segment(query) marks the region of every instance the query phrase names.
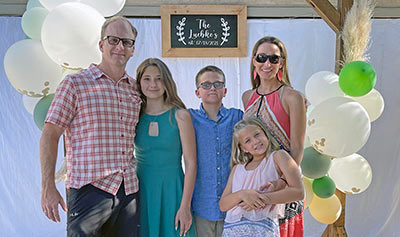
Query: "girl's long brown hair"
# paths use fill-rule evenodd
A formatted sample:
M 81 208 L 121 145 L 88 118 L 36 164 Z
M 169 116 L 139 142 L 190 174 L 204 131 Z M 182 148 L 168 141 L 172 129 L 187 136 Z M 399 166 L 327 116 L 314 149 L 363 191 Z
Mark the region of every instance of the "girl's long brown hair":
M 142 115 L 145 110 L 147 105 L 147 101 L 146 97 L 143 93 L 140 84 L 144 72 L 148 67 L 153 66 L 157 67 L 159 69 L 161 78 L 160 78 L 165 88 L 164 99 L 165 104 L 174 106 L 183 109 L 187 109 L 183 102 L 180 98 L 177 93 L 177 88 L 170 71 L 167 66 L 164 62 L 157 58 L 148 58 L 143 61 L 138 67 L 136 71 L 136 76 L 138 88 L 143 102 L 142 105 L 140 115 Z

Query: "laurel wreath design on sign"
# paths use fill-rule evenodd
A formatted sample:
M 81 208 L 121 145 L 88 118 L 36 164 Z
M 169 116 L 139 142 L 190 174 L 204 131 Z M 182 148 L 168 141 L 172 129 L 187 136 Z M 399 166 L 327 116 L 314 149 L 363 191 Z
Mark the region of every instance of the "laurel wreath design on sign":
M 230 35 L 229 31 L 230 29 L 229 23 L 224 18 L 220 18 L 221 22 L 222 30 L 223 30 L 221 39 L 222 41 L 220 45 L 221 46 L 226 42 L 228 42 L 228 38 Z M 176 29 L 179 31 L 175 34 L 178 36 L 179 36 L 178 41 L 184 43 L 182 44 L 186 45 L 184 33 L 184 28 L 186 24 L 185 21 L 186 21 L 186 17 L 184 17 L 179 21 L 178 22 L 178 26 L 177 24 Z
M 221 37 L 222 41 L 220 45 L 221 47 L 225 42 L 229 42 L 228 41 L 227 37 L 230 36 L 229 29 L 230 31 L 230 27 L 228 25 L 228 21 L 227 21 L 223 18 L 219 19 L 221 20 L 221 24 L 223 32 L 222 33 L 223 37 Z
M 182 42 L 185 46 L 186 44 L 187 43 L 183 40 L 185 39 L 184 32 L 184 27 L 186 23 L 185 24 L 186 18 L 187 17 L 183 17 L 181 21 L 178 21 L 179 26 L 176 26 L 176 27 L 178 31 L 177 33 L 176 33 L 179 37 L 178 41 Z

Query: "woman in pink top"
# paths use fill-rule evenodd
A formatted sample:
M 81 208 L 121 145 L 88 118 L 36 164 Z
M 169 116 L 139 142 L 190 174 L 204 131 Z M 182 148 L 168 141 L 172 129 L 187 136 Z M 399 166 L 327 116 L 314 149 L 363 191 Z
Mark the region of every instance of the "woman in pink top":
M 305 114 L 306 110 L 303 96 L 297 91 L 292 88 L 290 83 L 287 65 L 287 55 L 286 48 L 280 40 L 274 37 L 266 36 L 257 41 L 252 51 L 252 60 L 250 65 L 252 89 L 243 93 L 242 98 L 245 109 L 244 117 L 258 117 L 264 122 L 273 136 L 279 143 L 281 148 L 287 151 L 293 158 L 298 165 L 300 165 L 303 153 L 304 146 L 305 124 L 306 119 Z M 281 236 L 303 236 L 303 201 L 287 204 L 284 218 L 280 219 L 280 232 Z M 275 188 L 278 189 L 285 187 L 285 183 L 280 181 L 275 184 Z
M 220 201 L 220 207 L 221 211 L 228 211 L 226 217 L 224 227 L 223 236 L 279 236 L 278 218 L 283 216 L 284 212 L 284 205 L 280 204 L 302 199 L 304 198 L 304 189 L 299 168 L 290 155 L 284 150 L 279 149 L 279 146 L 261 121 L 255 118 L 248 118 L 237 123 L 234 128 L 231 162 L 233 167 L 226 187 Z M 287 188 L 277 191 L 264 190 L 265 184 L 279 179 L 283 179 L 288 186 Z M 287 180 L 280 178 L 283 174 Z

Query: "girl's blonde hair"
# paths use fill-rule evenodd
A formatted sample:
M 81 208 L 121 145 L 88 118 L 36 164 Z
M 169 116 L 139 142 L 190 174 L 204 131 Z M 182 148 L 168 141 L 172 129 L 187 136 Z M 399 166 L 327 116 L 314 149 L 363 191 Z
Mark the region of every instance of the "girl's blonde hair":
M 255 89 L 260 86 L 260 78 L 258 73 L 254 79 L 254 73 L 255 67 L 253 63 L 253 59 L 256 55 L 258 49 L 260 45 L 264 43 L 268 43 L 276 45 L 279 48 L 281 56 L 283 61 L 283 65 L 281 69 L 280 70 L 282 73 L 282 83 L 287 86 L 292 87 L 290 82 L 287 64 L 287 51 L 282 41 L 281 41 L 275 37 L 271 36 L 265 36 L 257 41 L 254 46 L 252 52 L 252 59 L 250 62 L 250 76 L 252 87 L 252 89 Z
M 157 58 L 148 58 L 143 61 L 137 68 L 136 73 L 137 84 L 143 103 L 142 103 L 140 115 L 142 115 L 147 105 L 147 98 L 143 93 L 140 84 L 140 82 L 145 71 L 148 67 L 153 66 L 157 67 L 160 72 L 160 78 L 165 88 L 165 92 L 163 96 L 165 104 L 170 105 L 177 107 L 181 109 L 187 109 L 183 102 L 180 98 L 177 93 L 177 88 L 170 71 L 167 66 L 164 62 Z
M 267 157 L 271 152 L 281 149 L 280 148 L 279 144 L 266 127 L 264 123 L 259 119 L 254 117 L 250 117 L 242 120 L 236 123 L 234 127 L 232 143 L 231 165 L 232 167 L 237 164 L 246 164 L 250 162 L 253 158 L 251 154 L 243 151 L 240 146 L 239 136 L 239 132 L 244 128 L 248 126 L 256 126 L 260 128 L 268 138 L 269 142 L 266 154 Z

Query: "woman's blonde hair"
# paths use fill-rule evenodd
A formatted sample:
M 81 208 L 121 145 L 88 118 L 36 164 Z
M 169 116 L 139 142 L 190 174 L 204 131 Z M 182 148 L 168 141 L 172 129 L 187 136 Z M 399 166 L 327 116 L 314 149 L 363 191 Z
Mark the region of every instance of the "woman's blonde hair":
M 260 128 L 268 138 L 269 142 L 266 154 L 267 157 L 271 152 L 281 149 L 280 148 L 279 144 L 269 131 L 265 125 L 260 119 L 254 117 L 250 117 L 242 120 L 236 123 L 234 127 L 232 143 L 231 165 L 232 167 L 237 164 L 246 164 L 250 162 L 254 157 L 249 153 L 244 152 L 241 148 L 239 138 L 239 132 L 244 128 L 248 126 L 255 126 Z
M 250 62 L 250 76 L 252 87 L 252 89 L 255 89 L 260 86 L 260 78 L 258 73 L 254 79 L 254 73 L 255 67 L 253 63 L 253 59 L 256 55 L 258 49 L 260 45 L 264 43 L 268 43 L 276 45 L 279 48 L 281 56 L 283 61 L 283 65 L 281 69 L 280 70 L 282 73 L 282 81 L 281 81 L 284 85 L 292 87 L 290 81 L 288 72 L 287 61 L 287 53 L 286 49 L 284 45 L 280 40 L 275 37 L 271 36 L 265 36 L 257 41 L 254 46 L 252 52 L 252 59 Z
M 148 58 L 143 61 L 138 67 L 136 71 L 136 76 L 138 88 L 143 102 L 142 105 L 140 115 L 142 115 L 147 105 L 147 98 L 143 93 L 140 84 L 140 82 L 145 71 L 148 67 L 153 66 L 158 68 L 160 72 L 160 78 L 165 88 L 165 92 L 163 96 L 165 104 L 170 105 L 177 107 L 181 109 L 187 109 L 183 102 L 180 98 L 177 93 L 177 88 L 170 71 L 167 66 L 164 62 L 157 58 Z

